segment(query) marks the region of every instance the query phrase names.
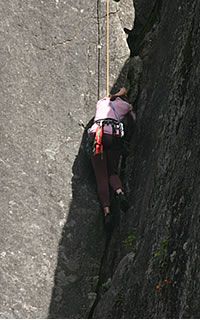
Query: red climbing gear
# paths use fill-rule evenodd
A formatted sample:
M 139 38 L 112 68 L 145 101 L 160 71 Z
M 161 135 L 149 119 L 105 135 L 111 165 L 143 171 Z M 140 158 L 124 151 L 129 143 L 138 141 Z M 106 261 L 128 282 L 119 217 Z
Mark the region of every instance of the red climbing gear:
M 103 154 L 103 133 L 104 129 L 103 129 L 104 127 L 102 123 L 97 127 L 95 137 L 95 155 L 102 154 Z

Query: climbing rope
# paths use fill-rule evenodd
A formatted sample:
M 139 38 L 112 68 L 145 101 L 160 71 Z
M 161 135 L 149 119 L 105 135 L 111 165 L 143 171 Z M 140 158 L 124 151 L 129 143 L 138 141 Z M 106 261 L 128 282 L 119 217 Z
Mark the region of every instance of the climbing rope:
M 97 44 L 98 52 L 97 65 L 98 83 L 98 87 L 97 85 L 98 90 L 97 95 L 99 101 L 100 97 L 100 93 L 101 77 L 101 0 L 98 0 L 97 3 L 97 17 L 98 31 L 97 36 L 98 46 Z
M 110 30 L 110 0 L 107 0 L 106 11 L 107 12 L 106 15 L 107 18 L 106 23 L 107 26 L 106 31 L 106 89 L 107 97 L 109 94 L 109 84 L 110 80 L 109 76 L 110 66 L 110 58 L 109 54 L 110 48 L 110 36 L 109 38 Z
M 110 73 L 110 26 L 110 0 L 106 0 L 106 95 L 108 96 L 110 92 L 109 93 Z M 98 91 L 97 96 L 98 94 L 98 101 L 100 97 L 101 77 L 101 51 L 102 47 L 101 38 L 101 12 L 101 1 L 103 0 L 98 0 L 97 5 L 97 10 L 98 30 L 98 46 L 97 44 L 98 52 Z

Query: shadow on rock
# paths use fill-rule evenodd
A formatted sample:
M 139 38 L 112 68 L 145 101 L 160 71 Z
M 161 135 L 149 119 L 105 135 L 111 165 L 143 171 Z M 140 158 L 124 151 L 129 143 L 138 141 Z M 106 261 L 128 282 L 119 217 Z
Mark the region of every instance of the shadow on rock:
M 98 293 L 103 273 L 102 266 L 106 258 L 108 246 L 115 226 L 119 224 L 119 217 L 116 213 L 113 217 L 110 230 L 106 232 L 103 222 L 103 216 L 100 212 L 100 207 L 96 191 L 96 184 L 91 163 L 89 157 L 86 152 L 87 130 L 93 123 L 93 118 L 87 125 L 84 132 L 78 154 L 73 165 L 72 191 L 73 195 L 68 214 L 66 223 L 63 229 L 61 238 L 58 248 L 58 257 L 57 266 L 55 271 L 54 284 L 49 310 L 48 318 L 87 318 L 91 313 L 98 300 Z M 132 62 L 128 59 L 125 63 L 113 87 L 111 92 L 116 92 L 122 85 Z M 115 201 L 112 201 L 111 206 L 112 212 L 119 212 L 119 208 L 116 205 Z M 127 149 L 122 160 L 121 166 L 122 172 L 125 167 L 125 160 L 128 153 Z M 129 142 L 134 129 L 131 124 L 131 130 L 127 135 L 127 142 Z M 132 119 L 126 120 L 132 123 Z
M 95 294 L 102 257 L 105 246 L 105 232 L 103 226 L 103 218 L 98 209 L 99 205 L 96 193 L 96 185 L 90 160 L 86 153 L 85 149 L 87 134 L 87 129 L 91 126 L 93 119 L 88 124 L 83 135 L 79 151 L 72 168 L 73 173 L 72 186 L 73 198 L 70 207 L 66 223 L 63 229 L 61 239 L 59 243 L 57 266 L 55 271 L 54 284 L 49 310 L 48 318 L 81 318 L 86 317 L 90 309 L 96 298 Z

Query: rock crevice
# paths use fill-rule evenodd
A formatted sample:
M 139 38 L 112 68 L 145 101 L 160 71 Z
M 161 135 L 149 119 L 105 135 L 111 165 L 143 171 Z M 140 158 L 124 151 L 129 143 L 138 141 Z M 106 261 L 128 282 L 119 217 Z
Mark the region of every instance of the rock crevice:
M 22 1 L 8 1 L 2 3 L 0 12 L 1 22 L 0 30 L 1 106 L 0 126 L 1 130 L 0 149 L 1 192 L 0 257 L 1 261 L 0 300 L 2 318 L 46 318 L 47 314 L 51 318 L 143 318 L 199 318 L 200 281 L 199 272 L 199 224 L 200 182 L 199 159 L 200 154 L 199 141 L 200 136 L 199 95 L 200 2 L 192 0 L 183 1 L 135 0 L 136 18 L 134 22 L 133 4 L 131 0 L 111 1 L 111 46 L 110 87 L 115 91 L 123 83 L 128 67 L 132 68 L 132 101 L 137 112 L 137 123 L 128 156 L 124 162 L 122 176 L 130 204 L 128 212 L 119 216 L 109 239 L 106 237 L 90 162 L 85 152 L 87 128 L 91 125 L 97 99 L 106 95 L 105 1 L 84 0 L 75 2 L 70 0 L 49 1 L 31 0 L 26 3 Z M 84 133 L 81 124 L 87 123 Z M 128 35 L 127 41 L 124 31 L 124 26 Z

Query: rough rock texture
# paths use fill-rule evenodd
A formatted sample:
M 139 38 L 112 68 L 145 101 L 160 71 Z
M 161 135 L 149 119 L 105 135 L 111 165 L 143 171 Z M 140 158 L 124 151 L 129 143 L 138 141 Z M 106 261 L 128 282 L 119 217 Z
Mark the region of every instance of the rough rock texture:
M 93 318 L 199 318 L 200 281 L 199 266 L 200 238 L 199 234 L 200 178 L 199 160 L 200 152 L 200 119 L 198 107 L 199 102 L 200 42 L 200 24 L 199 20 L 200 8 L 200 1 L 161 1 L 135 0 L 136 18 L 135 27 L 128 40 L 132 54 L 138 52 L 143 62 L 143 68 L 137 105 L 138 120 L 136 133 L 133 139 L 130 155 L 127 161 L 125 180 L 131 207 L 126 215 L 121 215 L 121 221 L 114 231 L 104 262 L 101 285 L 98 292 L 98 302 L 93 313 Z
M 125 214 L 121 213 L 110 236 L 106 237 L 95 191 L 95 184 L 90 164 L 84 152 L 85 138 L 79 122 L 87 123 L 92 116 L 97 96 L 105 95 L 105 48 L 102 41 L 105 33 L 105 1 L 43 1 L 35 0 L 29 1 L 12 0 L 1 3 L 0 46 L 1 142 L 0 166 L 2 181 L 1 186 L 0 263 L 0 318 L 40 318 L 44 317 L 69 318 L 199 318 L 200 283 L 199 264 L 200 241 L 199 236 L 200 171 L 199 166 L 200 148 L 199 139 L 200 135 L 199 94 L 200 3 L 196 0 L 181 1 L 135 0 L 136 18 L 133 31 L 127 36 L 132 56 L 140 55 L 130 60 L 133 67 L 133 100 L 137 109 L 137 125 L 123 177 L 130 203 L 130 210 Z M 119 7 L 122 0 L 111 4 L 112 41 L 111 84 L 127 70 L 128 54 Z M 141 69 L 141 57 L 143 68 L 138 91 L 138 80 Z M 129 0 L 126 8 L 130 8 Z
M 105 39 L 105 2 L 102 2 L 102 12 L 98 9 L 99 1 L 29 0 L 10 0 L 1 2 L 0 11 L 0 94 L 1 106 L 0 123 L 1 137 L 0 141 L 1 201 L 0 246 L 0 318 L 36 318 L 55 317 L 86 317 L 94 300 L 100 266 L 105 244 L 105 237 L 90 164 L 83 151 L 82 142 L 83 130 L 81 121 L 86 125 L 93 115 L 98 95 L 105 95 Z M 112 53 L 110 86 L 117 77 L 130 54 L 118 12 L 119 4 L 112 2 L 111 11 L 112 38 L 111 43 Z

